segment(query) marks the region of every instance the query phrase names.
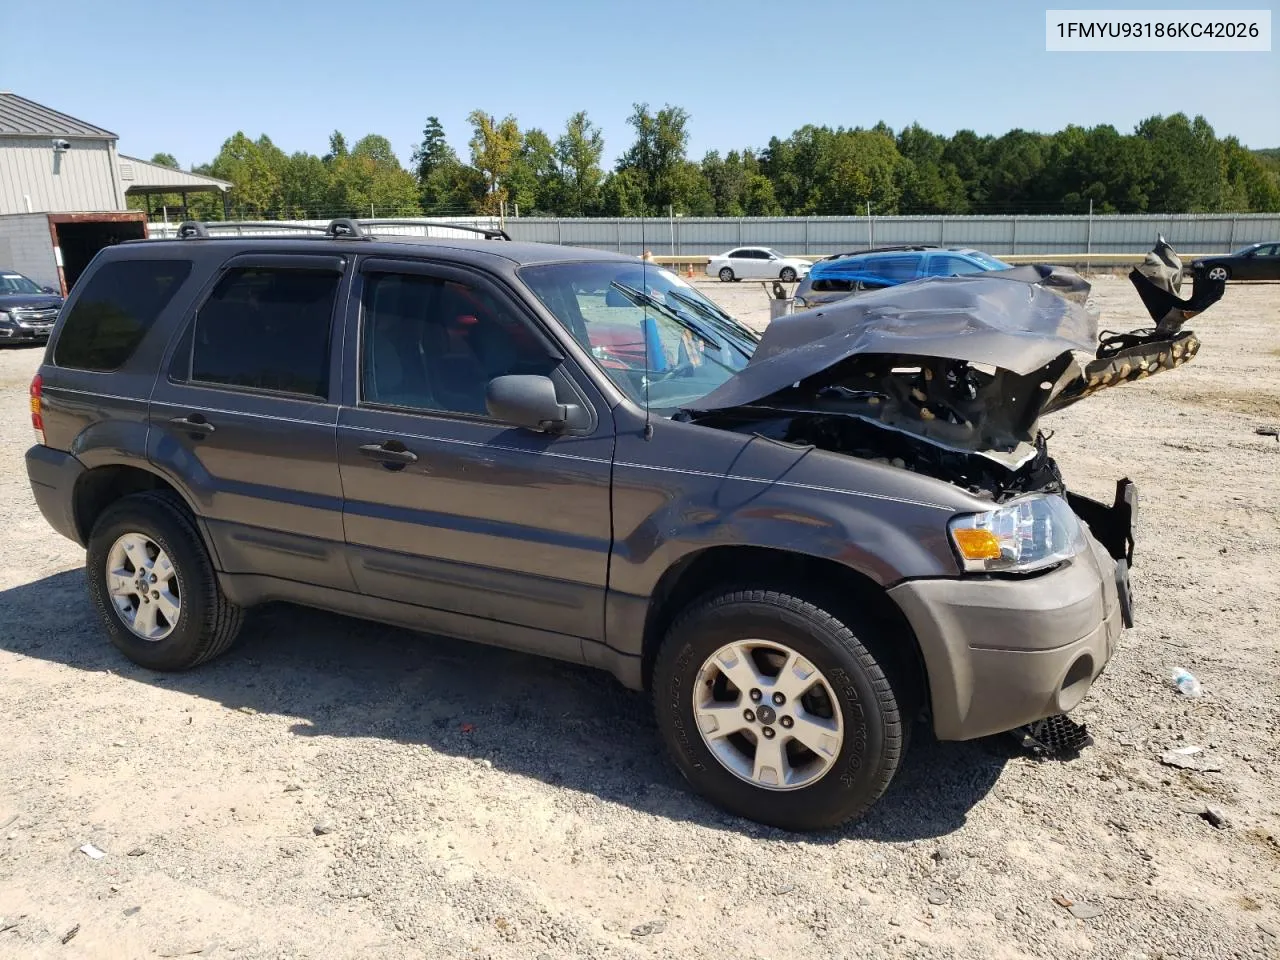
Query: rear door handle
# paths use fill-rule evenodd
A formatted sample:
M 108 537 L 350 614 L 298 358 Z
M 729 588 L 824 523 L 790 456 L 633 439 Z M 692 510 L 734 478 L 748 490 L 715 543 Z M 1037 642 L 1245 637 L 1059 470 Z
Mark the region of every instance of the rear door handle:
M 197 413 L 184 417 L 176 417 L 169 420 L 170 424 L 190 434 L 197 435 L 209 435 L 215 431 L 214 425 L 208 422 L 202 415 Z
M 360 452 L 364 457 L 381 463 L 390 469 L 399 469 L 408 464 L 417 462 L 418 456 L 398 440 L 390 440 L 375 444 L 366 444 L 359 447 Z

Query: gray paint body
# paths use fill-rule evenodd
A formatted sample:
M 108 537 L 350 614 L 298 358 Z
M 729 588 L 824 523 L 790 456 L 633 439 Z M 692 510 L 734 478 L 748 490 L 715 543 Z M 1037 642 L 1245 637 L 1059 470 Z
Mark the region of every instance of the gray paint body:
M 192 240 L 120 244 L 101 252 L 86 276 L 113 259 L 190 258 L 195 268 L 124 368 L 104 375 L 53 366 L 58 326 L 42 369 L 47 447 L 34 447 L 27 460 L 37 502 L 55 530 L 83 541 L 72 503 L 74 486 L 89 468 L 122 463 L 162 476 L 185 498 L 198 519 L 225 590 L 240 603 L 281 599 L 604 667 L 633 688 L 642 686 L 643 627 L 662 575 L 708 547 L 757 546 L 834 561 L 889 591 L 913 629 L 928 668 L 939 735 L 960 739 L 1055 713 L 1059 677 L 1101 627 L 1109 653 L 1114 592 L 1103 560 L 1023 582 L 963 579 L 946 536 L 946 521 L 956 513 L 986 510 L 991 504 L 944 482 L 888 466 L 693 424 L 654 418 L 647 439 L 645 413 L 629 401 L 520 283 L 516 270 L 530 263 L 609 258 L 609 254 L 521 243 Z M 377 410 L 357 402 L 361 267 L 368 258 L 403 260 L 407 269 L 469 279 L 509 304 L 545 335 L 563 360 L 559 372 L 594 413 L 592 428 L 559 437 L 527 431 L 481 417 Z M 342 260 L 343 281 L 333 319 L 331 395 L 314 401 L 174 381 L 171 362 L 184 330 L 229 259 L 284 255 Z M 963 690 L 989 692 L 975 675 L 973 637 L 991 634 L 1024 665 L 998 674 L 1029 693 L 975 714 Z M 409 469 L 390 471 L 360 455 L 360 445 L 396 438 L 420 457 Z M 1053 613 L 1057 602 L 1081 611 L 1079 636 L 1063 637 Z M 217 427 L 211 436 L 193 436 L 171 421 L 197 412 Z M 1099 654 L 1087 680 L 1101 670 L 1106 658 Z M 82 280 L 58 323 L 73 309 Z

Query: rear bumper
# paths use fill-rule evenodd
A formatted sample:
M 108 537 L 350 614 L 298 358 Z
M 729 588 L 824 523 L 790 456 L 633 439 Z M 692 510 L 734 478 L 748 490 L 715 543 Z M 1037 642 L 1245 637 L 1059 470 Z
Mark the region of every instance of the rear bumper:
M 74 514 L 74 493 L 77 481 L 85 469 L 82 463 L 71 454 L 41 445 L 35 445 L 28 450 L 25 457 L 31 489 L 41 513 L 54 530 L 77 543 L 82 543 L 78 532 Z
M 1008 730 L 1076 707 L 1111 657 L 1123 628 L 1122 595 L 1127 603 L 1127 565 L 1118 565 L 1101 545 L 1090 538 L 1090 548 L 1048 574 L 1022 579 L 942 579 L 905 582 L 889 591 L 913 628 L 922 651 L 929 680 L 935 734 L 942 740 L 967 740 Z

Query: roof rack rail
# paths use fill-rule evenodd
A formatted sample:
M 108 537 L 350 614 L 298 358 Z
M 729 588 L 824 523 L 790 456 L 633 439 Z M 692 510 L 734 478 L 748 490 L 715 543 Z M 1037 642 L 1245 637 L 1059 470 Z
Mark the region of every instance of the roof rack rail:
M 369 239 L 363 231 L 358 221 L 350 218 L 337 218 L 330 221 L 324 231 L 327 236 L 336 239 Z
M 180 239 L 203 238 L 214 238 L 214 232 L 224 236 L 228 232 L 233 232 L 240 237 L 242 229 L 265 230 L 294 231 L 323 234 L 327 229 L 318 226 L 272 221 L 249 222 L 231 221 L 213 221 L 207 222 L 185 221 L 179 225 L 175 236 Z
M 468 224 L 463 224 L 415 219 L 362 219 L 352 221 L 361 227 L 378 226 L 409 226 L 432 227 L 458 230 L 480 234 L 488 239 L 511 241 L 511 237 L 502 229 L 481 227 Z
M 178 226 L 175 237 L 179 239 L 207 239 L 230 236 L 237 237 L 243 236 L 243 230 L 296 231 L 311 234 L 318 234 L 331 239 L 373 239 L 375 232 L 365 228 L 381 226 L 431 227 L 457 230 L 479 234 L 487 239 L 511 241 L 511 237 L 503 229 L 482 227 L 465 224 L 412 219 L 368 219 L 336 218 L 323 227 L 315 225 L 275 221 L 246 222 L 218 221 L 207 222 L 185 221 Z

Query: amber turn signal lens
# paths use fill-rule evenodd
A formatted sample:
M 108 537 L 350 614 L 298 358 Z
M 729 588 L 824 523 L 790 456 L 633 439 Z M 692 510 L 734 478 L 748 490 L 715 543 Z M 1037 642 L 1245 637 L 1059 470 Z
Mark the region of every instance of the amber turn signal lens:
M 953 538 L 962 555 L 969 560 L 999 559 L 1001 555 L 999 540 L 991 531 L 983 529 L 956 528 L 951 531 Z

